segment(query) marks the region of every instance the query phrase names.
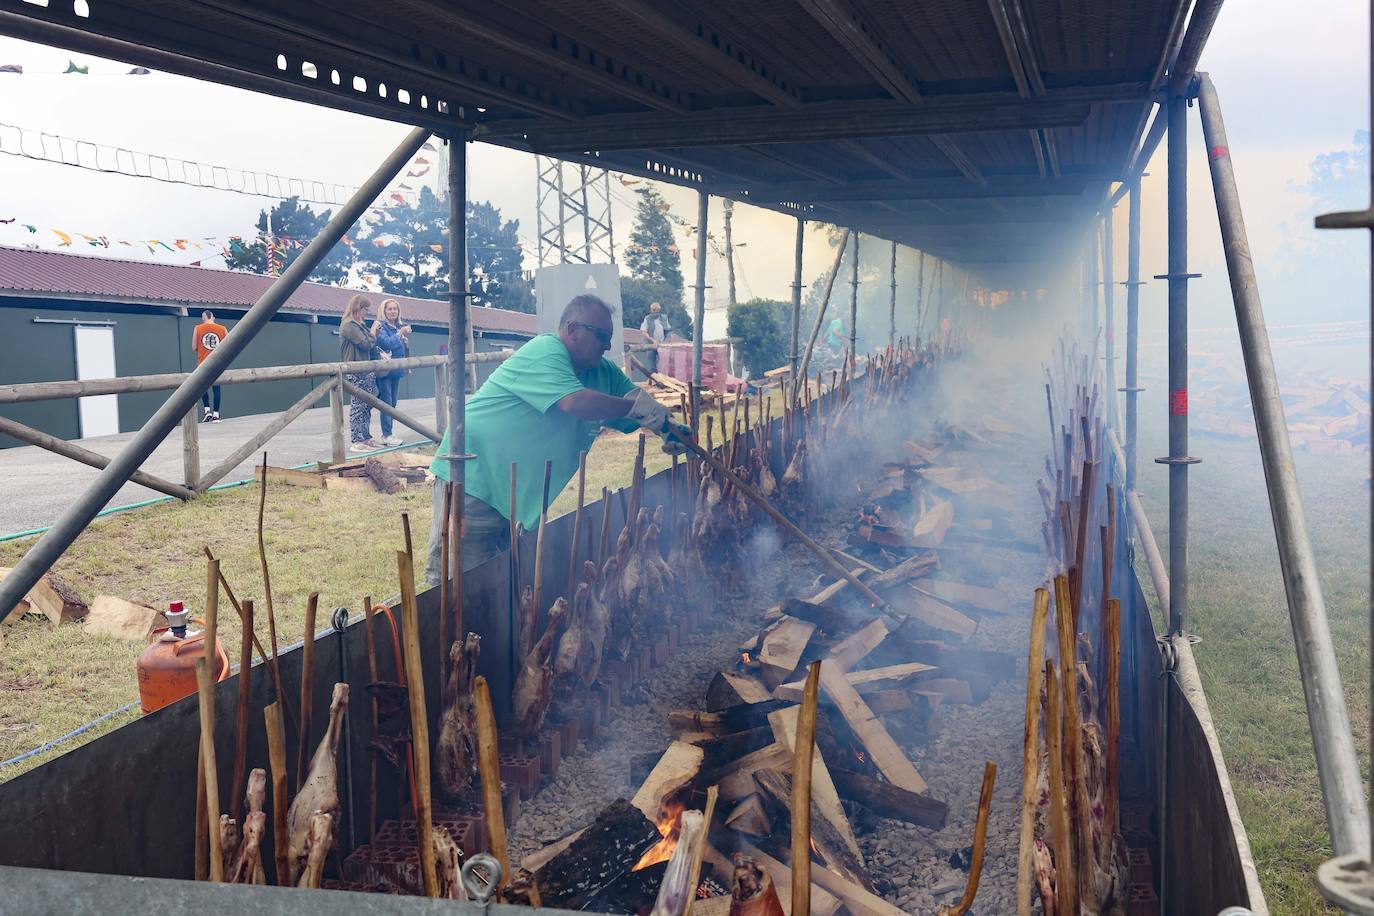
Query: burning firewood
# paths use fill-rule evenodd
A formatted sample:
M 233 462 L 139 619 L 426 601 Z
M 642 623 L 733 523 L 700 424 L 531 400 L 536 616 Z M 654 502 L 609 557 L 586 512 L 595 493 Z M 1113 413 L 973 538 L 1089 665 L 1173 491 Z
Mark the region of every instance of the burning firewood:
M 436 751 L 435 760 L 440 790 L 447 798 L 458 798 L 470 788 L 477 772 L 477 753 L 474 729 L 475 713 L 474 684 L 481 639 L 476 633 L 469 633 L 463 642 L 455 640 L 450 649 L 449 678 L 444 690 L 442 718 Z
M 342 733 L 342 719 L 348 700 L 349 689 L 347 684 L 337 683 L 333 689 L 328 726 L 311 760 L 307 774 L 288 812 L 288 860 L 290 884 L 296 885 L 303 881 L 302 872 L 309 864 L 307 860 L 311 847 L 326 844 L 319 854 L 321 863 L 333 841 L 333 814 L 339 810 L 336 756 Z M 317 815 L 324 815 L 329 819 L 316 824 Z
M 552 655 L 556 636 L 568 609 L 567 601 L 560 596 L 550 609 L 545 632 L 524 659 L 517 677 L 513 700 L 515 713 L 511 732 L 520 737 L 530 737 L 536 735 L 543 723 L 552 699 L 552 686 L 553 678 Z
M 680 816 L 677 844 L 673 850 L 657 899 L 649 916 L 683 916 L 696 889 L 692 880 L 693 863 L 701 832 L 706 829 L 701 811 L 684 811 Z

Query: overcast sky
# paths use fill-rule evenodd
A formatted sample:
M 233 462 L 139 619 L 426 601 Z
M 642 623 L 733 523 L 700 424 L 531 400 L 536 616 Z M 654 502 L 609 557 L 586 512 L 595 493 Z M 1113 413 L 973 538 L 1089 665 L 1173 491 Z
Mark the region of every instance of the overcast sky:
M 0 122 L 117 146 L 218 164 L 355 185 L 375 167 L 406 131 L 400 125 L 163 74 L 129 76 L 125 65 L 0 37 L 0 64 L 22 64 L 24 75 L 0 74 Z M 1223 104 L 1256 261 L 1262 264 L 1296 240 L 1323 244 L 1310 227 L 1311 200 L 1300 191 L 1315 156 L 1351 146 L 1355 133 L 1368 127 L 1368 6 L 1355 0 L 1331 0 L 1303 9 L 1275 0 L 1232 0 L 1222 12 L 1201 64 L 1212 76 Z M 271 200 L 114 176 L 0 155 L 0 221 L 0 244 L 61 245 L 52 228 L 112 238 L 195 238 L 250 234 L 257 215 Z M 787 298 L 792 272 L 793 220 L 741 205 L 735 218 L 740 294 Z M 527 155 L 477 144 L 471 146 L 470 197 L 493 202 L 507 218 L 517 218 L 531 259 L 535 248 L 535 165 Z M 1225 316 L 1225 277 L 1200 129 L 1193 114 L 1190 183 L 1192 269 L 1208 275 L 1197 287 L 1202 312 L 1212 321 Z M 1145 182 L 1143 276 L 1164 272 L 1164 158 L 1162 145 Z M 1364 315 L 1368 281 L 1368 261 L 1356 257 L 1350 265 L 1350 315 Z M 617 244 L 623 245 L 631 225 L 632 189 L 613 182 Z M 829 255 L 817 230 L 808 236 L 805 272 L 808 279 L 828 266 Z M 696 217 L 693 191 L 663 187 L 676 212 L 690 221 Z M 206 266 L 223 266 L 206 251 L 161 252 L 156 261 L 182 263 L 205 257 Z M 1270 313 L 1301 316 L 1305 303 L 1267 301 Z M 1118 214 L 1118 264 L 1125 268 L 1125 207 Z M 1163 306 L 1162 283 L 1145 289 L 1145 307 Z M 62 75 L 70 58 L 90 67 L 90 75 Z M 686 236 L 680 235 L 685 272 L 692 266 Z M 724 297 L 724 282 L 713 280 L 712 298 Z M 115 250 L 122 256 L 147 256 L 146 249 Z M 1347 202 L 1351 209 L 1366 206 L 1368 196 Z M 722 268 L 714 256 L 710 265 L 713 278 Z M 92 251 L 79 240 L 69 251 Z M 36 234 L 21 228 L 25 223 L 42 227 Z

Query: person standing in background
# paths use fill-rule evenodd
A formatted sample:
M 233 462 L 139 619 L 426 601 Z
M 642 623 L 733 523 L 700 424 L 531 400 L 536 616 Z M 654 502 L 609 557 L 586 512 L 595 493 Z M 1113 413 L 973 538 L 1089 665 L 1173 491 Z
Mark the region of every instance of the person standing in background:
M 214 314 L 209 310 L 203 310 L 202 321 L 193 330 L 193 346 L 197 359 L 197 366 L 201 363 L 213 352 L 228 333 L 226 326 L 216 322 Z M 202 395 L 204 414 L 201 422 L 220 422 L 221 386 L 216 384 Z M 213 409 L 211 397 L 213 393 Z
M 662 313 L 661 303 L 652 302 L 649 307 L 649 311 L 641 323 L 640 330 L 648 336 L 656 347 L 666 341 L 672 330 L 666 315 Z M 656 348 L 650 352 L 651 369 L 657 372 L 659 361 L 658 351 Z
M 341 361 L 348 362 L 375 360 L 378 354 L 376 340 L 364 324 L 371 311 L 371 301 L 365 296 L 360 294 L 352 296 L 345 308 L 340 324 L 341 348 Z M 356 397 L 351 400 L 349 419 L 351 445 L 350 452 L 362 452 L 380 448 L 380 444 L 370 438 L 370 416 L 372 407 Z M 345 373 L 346 380 L 369 394 L 376 396 L 378 392 L 374 370 L 358 373 Z
M 408 340 L 412 330 L 410 325 L 401 323 L 399 302 L 395 299 L 385 299 L 381 305 L 381 318 L 374 322 L 370 330 L 384 359 L 400 359 L 410 355 Z M 393 407 L 397 405 L 399 384 L 408 371 L 399 367 L 388 371 L 384 366 L 375 374 L 379 398 L 385 403 Z M 393 417 L 384 412 L 378 411 L 383 445 L 394 446 L 402 444 L 402 439 L 393 435 Z

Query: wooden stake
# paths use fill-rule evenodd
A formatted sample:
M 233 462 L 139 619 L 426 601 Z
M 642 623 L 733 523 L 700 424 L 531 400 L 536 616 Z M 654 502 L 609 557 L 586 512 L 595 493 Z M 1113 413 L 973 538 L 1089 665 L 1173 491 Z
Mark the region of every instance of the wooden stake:
M 209 837 L 205 826 L 207 818 L 206 788 L 204 766 L 204 756 L 197 742 L 196 797 L 194 855 L 194 876 L 196 881 L 203 881 L 209 879 Z M 197 680 L 197 692 L 200 686 Z
M 545 530 L 547 522 L 552 459 L 545 461 L 544 469 L 541 510 L 537 531 L 532 593 L 532 611 L 537 619 L 541 612 L 542 606 L 541 601 L 544 561 Z M 538 630 L 537 626 L 533 629 Z
M 446 683 L 445 673 L 448 654 L 447 632 L 449 607 L 450 578 L 451 521 L 453 486 L 451 482 L 446 481 L 441 484 L 443 488 L 442 511 L 440 523 L 440 566 L 438 632 L 437 646 L 439 661 L 440 683 Z
M 272 781 L 273 839 L 277 884 L 281 886 L 289 886 L 289 873 L 288 846 L 289 832 L 287 815 L 289 809 L 286 741 L 281 706 L 278 701 L 264 707 L 264 718 L 269 754 L 269 764 Z
M 810 916 L 811 861 L 811 783 L 821 663 L 818 659 L 810 664 L 803 697 L 794 750 L 791 809 L 792 899 L 792 916 Z
M 413 560 L 414 556 L 410 522 L 408 512 L 402 512 L 401 517 L 403 532 L 404 551 L 409 559 L 410 557 L 413 566 Z
M 603 566 L 607 558 L 609 531 L 612 511 L 609 487 L 603 487 L 601 505 L 602 516 L 597 559 L 598 568 Z
M 1076 632 L 1074 628 L 1074 614 L 1066 578 L 1060 575 L 1056 580 L 1056 623 L 1061 674 L 1060 683 L 1063 696 L 1062 708 L 1063 716 L 1062 747 L 1071 825 L 1071 837 L 1077 844 L 1074 853 L 1079 881 L 1076 891 L 1079 899 L 1087 903 L 1085 882 L 1090 871 L 1087 866 L 1091 855 L 1091 815 L 1085 781 L 1080 709 L 1076 664 Z
M 268 485 L 267 464 L 267 452 L 263 452 L 262 472 L 259 483 L 260 489 L 260 496 L 257 523 L 257 541 L 264 592 L 264 599 L 266 603 L 271 651 L 271 664 L 279 702 L 284 700 L 284 695 L 282 691 L 273 599 L 272 594 L 269 569 L 265 551 L 264 523 L 266 494 Z
M 223 852 L 219 826 L 220 810 L 218 783 L 214 741 L 213 678 L 206 660 L 203 656 L 195 661 L 198 688 L 200 724 L 201 728 L 200 747 L 204 768 L 206 807 L 206 816 L 201 828 L 208 832 L 209 880 L 221 883 L 224 879 Z
M 268 666 L 268 671 L 273 680 L 277 698 L 282 698 L 282 691 L 279 674 L 279 669 L 273 664 L 274 658 L 272 654 L 267 651 L 251 626 L 245 626 L 245 632 L 250 633 L 253 645 L 260 656 Z M 245 620 L 245 614 L 243 606 L 236 598 L 221 568 L 219 575 L 220 587 L 240 618 L 242 624 Z M 208 560 L 216 560 L 208 546 L 203 545 L 202 551 Z M 288 715 L 292 711 L 288 706 Z
M 298 733 L 298 747 L 296 781 L 296 790 L 298 793 L 309 764 L 311 752 L 310 737 L 313 715 L 313 685 L 316 618 L 318 606 L 318 592 L 312 592 L 308 598 L 304 628 L 304 643 L 302 649 L 302 660 L 300 694 L 301 723 Z
M 1120 677 L 1120 601 L 1114 597 L 1107 600 L 1107 611 L 1104 641 L 1106 664 L 1105 690 L 1106 694 L 1106 770 L 1104 798 L 1104 825 L 1108 844 L 1119 831 L 1119 759 L 1120 725 L 1119 685 Z
M 476 722 L 478 744 L 479 768 L 482 783 L 483 805 L 490 849 L 501 865 L 503 881 L 508 882 L 511 876 L 501 791 L 498 752 L 498 740 L 489 686 L 484 676 L 478 676 L 475 680 Z
M 1044 649 L 1044 639 L 1050 596 L 1047 589 L 1039 588 L 1035 592 L 1028 663 L 1027 688 L 1023 745 L 1023 778 L 1017 884 L 1017 916 L 1030 916 L 1032 906 L 1034 821 L 1038 792 L 1038 737 Z
M 1063 700 L 1052 658 L 1045 661 L 1046 695 L 1046 738 L 1050 770 L 1049 779 L 1052 838 L 1056 875 L 1055 888 L 1058 899 L 1057 913 L 1074 915 L 1079 912 L 1074 858 L 1075 854 L 1066 794 L 1061 741 L 1061 711 Z
M 578 549 L 584 508 L 587 452 L 584 450 L 579 453 L 579 462 L 577 500 L 571 540 L 568 569 L 568 585 L 565 594 L 570 602 L 574 595 L 580 564 L 578 560 Z
M 412 736 L 412 753 L 415 775 L 414 793 L 417 806 L 417 820 L 422 877 L 426 896 L 437 897 L 439 893 L 432 836 L 430 764 L 430 746 L 419 636 L 419 622 L 415 591 L 412 556 L 401 550 L 397 555 L 402 601 L 404 659 L 407 677 Z
M 374 623 L 373 619 L 375 612 L 371 595 L 364 597 L 365 628 L 366 646 L 369 670 L 369 683 L 375 683 L 379 681 Z M 370 770 L 369 795 L 369 843 L 375 843 L 378 824 L 377 817 L 377 749 L 369 746 Z M 378 732 L 379 720 L 379 710 L 377 697 L 373 694 L 370 698 L 371 720 L 371 735 L 376 736 Z M 397 780 L 401 780 L 399 768 Z
M 248 718 L 251 690 L 253 604 L 251 600 L 244 603 L 241 620 L 243 627 L 240 651 L 239 684 L 236 719 L 235 745 L 231 786 L 231 817 L 237 824 L 242 825 L 242 804 L 243 794 L 239 788 L 244 785 L 246 765 Z
M 941 908 L 941 913 L 950 916 L 964 916 L 972 906 L 979 884 L 986 840 L 987 826 L 997 768 L 994 762 L 986 761 L 981 789 L 973 843 L 970 869 L 965 891 L 957 905 L 948 909 Z

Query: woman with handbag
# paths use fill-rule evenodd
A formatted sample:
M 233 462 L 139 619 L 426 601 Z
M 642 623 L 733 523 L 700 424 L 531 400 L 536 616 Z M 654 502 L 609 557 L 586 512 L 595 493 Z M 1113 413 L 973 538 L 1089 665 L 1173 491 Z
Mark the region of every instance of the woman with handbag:
M 410 325 L 401 322 L 399 301 L 388 298 L 381 303 L 381 318 L 373 323 L 371 332 L 382 355 L 383 362 L 404 358 L 410 355 L 408 340 L 412 330 Z M 380 399 L 392 407 L 396 406 L 401 379 L 406 375 L 407 370 L 399 368 L 388 370 L 382 366 L 375 375 Z M 379 410 L 383 444 L 393 446 L 402 444 L 402 439 L 393 435 L 393 417 Z
M 341 360 L 347 362 L 374 360 L 379 356 L 375 336 L 363 325 L 371 310 L 371 302 L 366 296 L 359 294 L 352 297 L 346 305 L 340 324 Z M 363 452 L 380 448 L 382 444 L 370 438 L 370 422 L 371 406 L 356 397 L 351 400 L 349 418 L 351 452 Z M 360 373 L 345 373 L 344 379 L 375 397 L 378 391 L 374 370 Z

